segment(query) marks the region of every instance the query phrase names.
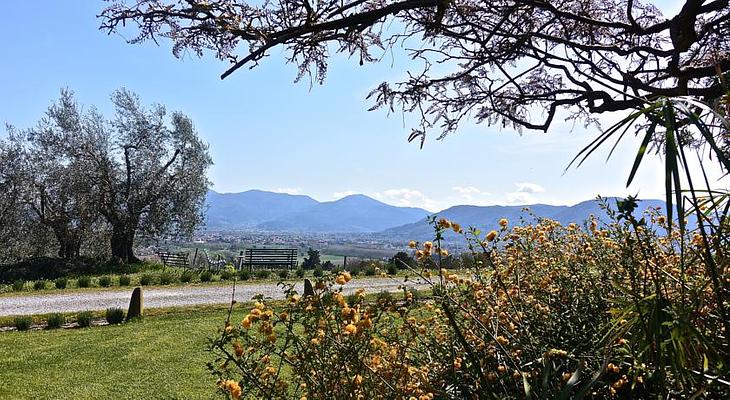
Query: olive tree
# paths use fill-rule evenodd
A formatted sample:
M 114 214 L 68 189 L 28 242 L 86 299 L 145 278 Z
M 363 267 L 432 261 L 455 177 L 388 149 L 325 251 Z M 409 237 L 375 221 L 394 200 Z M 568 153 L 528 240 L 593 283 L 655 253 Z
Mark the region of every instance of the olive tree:
M 112 100 L 116 111 L 113 119 L 107 120 L 93 107 L 84 112 L 75 101 L 72 92 L 64 89 L 58 102 L 49 107 L 45 117 L 33 129 L 19 130 L 9 127 L 8 139 L 0 142 L 0 188 L 5 189 L 0 197 L 0 216 L 4 234 L 31 240 L 28 236 L 18 234 L 23 229 L 36 235 L 43 235 L 45 230 L 52 232 L 58 245 L 58 256 L 66 258 L 78 256 L 82 249 L 93 249 L 98 256 L 98 246 L 88 243 L 108 237 L 109 254 L 125 262 L 136 262 L 133 250 L 136 237 L 152 238 L 191 234 L 203 221 L 203 205 L 209 182 L 205 174 L 212 162 L 206 144 L 199 139 L 190 119 L 177 111 L 169 116 L 163 106 L 156 105 L 147 110 L 133 93 L 123 89 L 113 93 Z
M 111 95 L 116 112 L 101 146 L 90 151 L 89 157 L 95 164 L 93 172 L 98 183 L 98 202 L 99 210 L 111 227 L 111 255 L 125 261 L 136 261 L 133 250 L 136 236 L 153 237 L 190 234 L 204 221 L 203 206 L 209 183 L 206 173 L 212 161 L 208 153 L 208 146 L 199 139 L 190 118 L 178 112 L 172 113 L 168 124 L 166 108 L 158 104 L 146 109 L 135 94 L 123 89 Z
M 55 237 L 58 248 L 57 255 L 63 258 L 71 258 L 79 255 L 82 238 L 99 217 L 94 196 L 96 184 L 87 172 L 91 166 L 87 160 L 77 154 L 78 143 L 89 141 L 97 132 L 92 131 L 98 127 L 101 116 L 93 110 L 83 115 L 69 90 L 63 90 L 58 102 L 50 106 L 44 118 L 33 128 L 20 131 L 8 126 L 9 136 L 6 145 L 16 150 L 11 158 L 4 160 L 2 167 L 10 171 L 16 184 L 14 194 L 16 202 L 20 204 L 25 215 L 22 222 L 38 224 L 34 231 L 48 229 Z
M 15 251 L 17 234 L 20 229 L 22 208 L 18 200 L 20 191 L 19 189 L 20 185 L 16 173 L 19 169 L 19 161 L 22 150 L 18 145 L 17 141 L 11 140 L 0 140 L 0 242 L 6 243 L 6 250 L 0 256 L 0 263 L 12 258 L 10 253 Z

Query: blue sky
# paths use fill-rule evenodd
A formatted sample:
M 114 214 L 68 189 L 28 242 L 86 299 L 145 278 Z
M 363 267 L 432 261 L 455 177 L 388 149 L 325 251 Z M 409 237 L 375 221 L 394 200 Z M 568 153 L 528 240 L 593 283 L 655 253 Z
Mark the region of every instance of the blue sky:
M 97 15 L 106 3 L 99 1 L 43 1 L 6 2 L 0 21 L 0 55 L 0 121 L 24 128 L 36 123 L 63 86 L 74 90 L 80 104 L 95 105 L 110 116 L 109 94 L 121 86 L 137 92 L 145 103 L 157 102 L 191 116 L 202 139 L 208 142 L 215 163 L 209 174 L 216 191 L 229 192 L 258 189 L 307 194 L 321 201 L 332 200 L 349 193 L 364 193 L 391 204 L 419 206 L 435 211 L 457 204 L 524 204 L 528 203 L 571 204 L 597 196 L 637 194 L 644 198 L 663 198 L 662 166 L 658 160 L 650 160 L 640 171 L 632 188 L 624 185 L 639 142 L 628 140 L 620 146 L 615 157 L 606 163 L 604 153 L 590 159 L 583 167 L 562 173 L 572 157 L 598 133 L 596 129 L 585 130 L 560 121 L 548 133 L 518 132 L 466 123 L 459 132 L 437 142 L 433 134 L 422 150 L 406 140 L 411 127 L 405 116 L 378 111 L 368 112 L 367 93 L 382 81 L 403 78 L 408 62 L 402 59 L 360 67 L 356 61 L 334 56 L 324 85 L 295 84 L 296 66 L 285 64 L 277 51 L 254 70 L 241 69 L 222 82 L 219 77 L 228 64 L 210 56 L 173 58 L 168 42 L 128 45 L 123 37 L 98 31 Z

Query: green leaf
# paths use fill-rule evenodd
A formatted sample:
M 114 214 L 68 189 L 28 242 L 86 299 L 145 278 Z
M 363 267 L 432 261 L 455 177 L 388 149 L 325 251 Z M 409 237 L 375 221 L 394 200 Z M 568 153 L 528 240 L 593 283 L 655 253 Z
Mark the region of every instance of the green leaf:
M 578 383 L 581 378 L 583 369 L 585 368 L 585 362 L 580 362 L 577 369 L 572 375 L 561 392 L 559 396 L 561 400 L 570 398 L 570 394 L 574 386 Z
M 626 185 L 628 187 L 633 180 L 636 173 L 645 153 L 649 143 L 654 134 L 657 124 L 656 120 L 652 124 L 645 135 L 640 146 Z
M 532 398 L 532 390 L 527 378 L 524 373 L 520 374 L 522 375 L 523 386 L 525 394 L 525 398 L 530 399 Z

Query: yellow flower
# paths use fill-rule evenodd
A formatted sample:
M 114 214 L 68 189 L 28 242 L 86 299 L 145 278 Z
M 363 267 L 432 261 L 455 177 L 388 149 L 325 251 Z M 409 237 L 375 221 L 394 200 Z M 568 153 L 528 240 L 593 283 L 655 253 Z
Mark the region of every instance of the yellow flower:
M 246 316 L 242 321 L 242 325 L 245 329 L 249 329 L 251 325 L 251 321 L 249 316 Z
M 496 230 L 492 230 L 487 234 L 486 239 L 489 242 L 493 241 L 497 236 L 498 234 Z
M 445 218 L 441 218 L 438 222 L 439 227 L 446 229 L 451 228 L 451 222 Z
M 353 324 L 349 324 L 345 326 L 344 331 L 345 335 L 349 335 L 357 333 L 357 326 Z
M 417 242 L 412 240 L 408 243 L 409 248 L 413 249 L 417 247 Z
M 424 254 L 423 250 L 418 250 L 415 252 L 415 256 L 418 260 L 419 259 L 423 258 Z
M 369 317 L 365 317 L 365 318 L 360 320 L 358 324 L 363 328 L 366 329 L 372 327 L 372 321 Z
M 224 385 L 225 389 L 231 393 L 231 397 L 234 399 L 240 399 L 241 395 L 241 388 L 238 382 L 237 382 L 233 380 L 225 380 Z
M 243 348 L 240 342 L 236 341 L 234 342 L 233 343 L 234 351 L 236 355 L 236 356 L 241 357 L 243 353 Z
M 506 228 L 508 225 L 508 220 L 505 218 L 503 218 L 499 220 L 499 224 L 502 228 Z
M 448 252 L 446 249 L 441 249 L 440 251 L 440 255 L 445 257 L 448 256 L 449 253 Z
M 346 282 L 348 282 L 352 279 L 351 274 L 347 271 L 345 271 L 341 273 L 344 277 Z
M 429 253 L 433 246 L 433 243 L 429 241 L 425 241 L 423 245 L 425 251 Z
M 342 285 L 346 284 L 348 282 L 343 274 L 339 274 L 341 275 L 338 275 L 335 281 L 337 284 Z
M 452 222 L 451 225 L 452 230 L 457 233 L 461 233 L 462 231 L 460 224 Z
M 355 385 L 361 385 L 363 381 L 363 377 L 362 376 L 358 374 L 353 379 L 353 383 L 354 381 Z

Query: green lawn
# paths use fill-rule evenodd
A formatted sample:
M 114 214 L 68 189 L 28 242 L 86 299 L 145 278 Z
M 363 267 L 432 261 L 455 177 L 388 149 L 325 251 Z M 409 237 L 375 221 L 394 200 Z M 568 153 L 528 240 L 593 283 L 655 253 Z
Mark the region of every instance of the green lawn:
M 153 317 L 123 325 L 49 331 L 13 332 L 0 333 L 0 398 L 25 399 L 35 398 L 102 399 L 114 398 L 137 399 L 159 398 L 200 399 L 217 397 L 216 387 L 204 364 L 212 359 L 206 349 L 206 339 L 213 336 L 224 321 L 226 311 L 220 307 L 216 309 L 189 310 Z M 237 320 L 243 317 L 244 310 L 240 308 L 234 313 Z

